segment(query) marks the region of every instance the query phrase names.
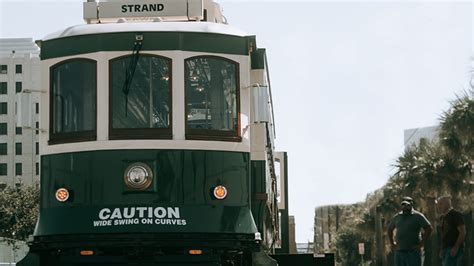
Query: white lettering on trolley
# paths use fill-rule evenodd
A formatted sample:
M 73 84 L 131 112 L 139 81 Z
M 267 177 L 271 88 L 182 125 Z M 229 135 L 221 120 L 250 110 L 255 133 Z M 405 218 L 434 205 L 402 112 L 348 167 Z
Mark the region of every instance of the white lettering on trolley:
M 99 213 L 99 219 L 104 220 L 104 219 L 108 219 L 110 216 L 110 209 L 106 208 L 102 209 Z
M 93 221 L 93 226 L 96 227 L 119 226 L 132 225 L 162 225 L 183 226 L 187 224 L 185 219 L 182 220 L 179 207 L 126 207 L 124 208 L 116 208 L 112 209 L 108 208 L 104 208 L 99 211 L 98 216 L 99 220 Z

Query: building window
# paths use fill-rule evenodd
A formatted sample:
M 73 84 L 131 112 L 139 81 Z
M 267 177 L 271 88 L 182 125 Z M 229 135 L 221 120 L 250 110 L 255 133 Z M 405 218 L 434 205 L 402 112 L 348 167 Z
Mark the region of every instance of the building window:
M 16 130 L 16 135 L 22 135 L 22 127 L 16 127 L 15 132 Z
M 35 145 L 35 152 L 37 156 L 39 153 L 39 142 L 36 142 Z
M 18 93 L 22 91 L 22 82 L 17 82 L 15 83 L 16 87 L 15 85 L 16 89 L 16 93 Z
M 239 67 L 237 63 L 226 58 L 204 56 L 206 57 L 195 57 L 187 59 L 185 63 L 186 79 L 185 78 L 186 90 L 186 139 L 240 141 L 239 130 L 239 78 L 238 80 Z
M 131 62 L 134 56 L 127 56 L 114 59 L 110 61 L 110 113 L 109 135 L 110 139 L 151 139 L 155 138 L 168 139 L 172 137 L 171 115 L 171 59 L 157 56 L 147 55 L 140 55 L 135 66 Z M 130 77 L 133 66 L 135 69 L 134 74 Z
M 8 93 L 7 82 L 0 82 L 0 94 L 6 94 Z
M 35 122 L 35 126 L 36 130 L 35 129 L 35 134 L 39 134 L 40 127 L 39 122 Z
M 0 123 L 0 135 L 7 135 L 7 123 Z
M 15 69 L 15 73 L 20 74 L 22 73 L 22 65 L 21 64 L 17 64 Z
M 8 107 L 7 102 L 1 102 L 0 105 L 0 114 L 7 114 L 8 112 Z
M 38 114 L 39 114 L 39 103 L 35 103 L 35 113 Z
M 39 175 L 39 164 L 38 161 L 35 165 L 35 175 Z
M 0 163 L 0 176 L 6 176 L 7 174 L 7 164 L 5 163 Z
M 15 143 L 15 154 L 18 155 L 22 155 L 22 143 Z
M 0 155 L 7 155 L 8 153 L 7 147 L 7 143 L 0 143 Z
M 6 65 L 0 65 L 0 74 L 6 74 L 8 73 L 7 69 L 8 71 L 8 66 Z
M 61 62 L 51 67 L 50 110 L 50 144 L 80 141 L 88 141 L 96 139 L 96 86 L 97 82 L 96 73 L 96 61 L 85 59 L 74 59 Z
M 15 175 L 20 176 L 18 175 L 22 175 L 22 163 L 16 163 L 15 168 Z

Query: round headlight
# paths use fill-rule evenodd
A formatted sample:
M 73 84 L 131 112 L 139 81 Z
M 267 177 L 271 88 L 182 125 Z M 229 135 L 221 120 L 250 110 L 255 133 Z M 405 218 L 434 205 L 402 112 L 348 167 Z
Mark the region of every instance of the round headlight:
M 153 176 L 150 168 L 146 164 L 140 163 L 134 163 L 129 166 L 125 171 L 124 178 L 125 183 L 129 188 L 137 190 L 145 190 L 151 185 Z
M 63 188 L 60 188 L 56 191 L 55 195 L 57 200 L 61 202 L 64 202 L 68 200 L 69 196 L 69 191 L 67 189 Z
M 225 186 L 220 185 L 215 187 L 213 193 L 215 198 L 221 200 L 225 198 L 226 198 L 227 194 L 227 190 Z

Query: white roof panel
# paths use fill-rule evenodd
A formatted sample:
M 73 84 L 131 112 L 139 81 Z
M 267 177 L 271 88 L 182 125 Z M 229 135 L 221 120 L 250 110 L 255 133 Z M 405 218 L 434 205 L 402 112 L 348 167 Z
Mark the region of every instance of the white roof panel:
M 144 22 L 142 23 L 131 22 L 127 23 L 115 23 L 93 24 L 86 24 L 73 26 L 51 34 L 41 39 L 44 41 L 60 38 L 74 36 L 94 34 L 99 34 L 123 32 L 192 32 L 211 33 L 227 35 L 242 36 L 240 37 L 248 36 L 248 34 L 240 30 L 225 24 L 214 23 L 210 22 Z

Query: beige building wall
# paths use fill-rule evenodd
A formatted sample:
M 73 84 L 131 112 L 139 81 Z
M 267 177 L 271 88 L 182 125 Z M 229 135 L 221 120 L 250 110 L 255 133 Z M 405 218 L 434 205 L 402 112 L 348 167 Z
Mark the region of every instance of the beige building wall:
M 38 182 L 39 159 L 37 147 L 38 139 L 36 128 L 38 119 L 37 109 L 39 100 L 40 82 L 40 68 L 39 49 L 31 38 L 16 38 L 10 39 L 1 38 L 0 43 L 0 88 L 4 87 L 0 92 L 0 188 L 7 185 L 24 184 L 32 184 Z M 37 91 L 30 93 L 31 101 L 29 105 L 32 124 L 28 127 L 18 127 L 16 121 L 17 116 L 20 106 L 18 102 L 20 91 Z

